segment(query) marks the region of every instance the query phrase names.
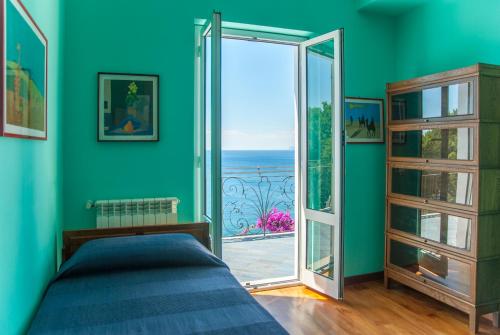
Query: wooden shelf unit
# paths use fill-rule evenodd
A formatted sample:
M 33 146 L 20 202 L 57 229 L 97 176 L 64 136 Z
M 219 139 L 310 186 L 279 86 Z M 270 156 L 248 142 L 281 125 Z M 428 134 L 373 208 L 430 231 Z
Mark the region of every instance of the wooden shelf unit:
M 419 291 L 469 314 L 469 327 L 472 334 L 478 332 L 479 316 L 493 312 L 494 323 L 498 326 L 500 306 L 500 66 L 477 64 L 465 68 L 387 84 L 388 117 L 387 122 L 387 180 L 385 268 L 385 285 L 389 289 L 391 281 L 396 281 Z

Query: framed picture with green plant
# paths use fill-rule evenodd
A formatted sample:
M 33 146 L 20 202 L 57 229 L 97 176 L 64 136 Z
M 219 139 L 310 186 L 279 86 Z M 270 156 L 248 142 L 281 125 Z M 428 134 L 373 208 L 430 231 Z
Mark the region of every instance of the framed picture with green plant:
M 116 73 L 108 73 L 100 72 L 98 75 L 98 124 L 97 137 L 98 141 L 159 141 L 159 75 L 134 74 Z

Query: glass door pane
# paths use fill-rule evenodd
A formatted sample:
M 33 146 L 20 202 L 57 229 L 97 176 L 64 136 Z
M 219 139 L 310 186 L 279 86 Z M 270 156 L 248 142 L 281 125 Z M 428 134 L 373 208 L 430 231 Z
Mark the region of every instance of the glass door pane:
M 391 100 L 391 121 L 416 120 L 420 120 L 438 118 L 473 115 L 474 111 L 473 104 L 473 95 L 474 85 L 472 81 L 451 84 L 409 92 L 401 93 L 392 95 Z
M 343 123 L 342 110 L 342 65 L 341 31 L 336 31 L 307 41 L 301 44 L 301 58 L 301 120 L 302 138 L 301 143 L 302 213 L 300 226 L 302 258 L 301 263 L 301 279 L 304 284 L 318 291 L 337 299 L 342 298 L 341 211 L 341 174 L 343 153 L 342 136 Z
M 332 279 L 334 278 L 334 243 L 333 245 L 334 237 L 334 226 L 319 222 L 307 220 L 307 259 L 306 268 L 311 271 L 322 276 Z
M 307 76 L 307 179 L 307 208 L 327 212 L 332 212 L 333 194 L 333 154 L 334 150 L 332 141 L 333 117 L 332 109 L 333 97 L 333 68 L 334 60 L 333 53 L 334 47 L 332 39 L 306 48 Z
M 427 169 L 423 170 L 397 167 L 390 168 L 391 188 L 391 194 L 400 195 L 450 203 L 454 204 L 472 206 L 473 202 L 472 194 L 474 179 L 473 173 L 467 172 L 448 171 Z
M 390 244 L 389 264 L 413 275 L 447 288 L 454 292 L 462 294 L 466 296 L 470 296 L 471 272 L 471 264 L 419 247 L 410 245 L 403 242 L 391 239 Z
M 470 251 L 471 247 L 472 219 L 465 217 L 439 212 L 435 210 L 424 209 L 392 203 L 390 205 L 390 225 L 391 229 L 398 230 L 412 235 L 456 248 Z
M 433 128 L 402 131 L 392 131 L 391 144 L 390 142 L 392 157 L 433 159 L 444 160 L 474 160 L 474 154 L 473 147 L 474 128 L 466 127 L 461 128 Z

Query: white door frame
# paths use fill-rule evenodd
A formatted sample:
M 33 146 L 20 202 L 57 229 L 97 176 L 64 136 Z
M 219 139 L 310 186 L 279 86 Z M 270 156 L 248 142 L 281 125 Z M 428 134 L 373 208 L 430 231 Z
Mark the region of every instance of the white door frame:
M 296 121 L 296 208 L 296 240 L 300 239 L 296 248 L 296 259 L 299 264 L 299 279 L 305 284 L 318 291 L 339 299 L 343 298 L 343 198 L 344 150 L 343 101 L 343 33 L 341 29 L 333 32 L 304 41 L 304 36 L 299 37 L 294 41 L 282 41 L 288 44 L 295 44 L 299 46 L 297 67 L 298 83 Z M 341 76 L 335 76 L 333 98 L 337 102 L 332 109 L 335 117 L 334 121 L 336 126 L 334 146 L 334 155 L 336 162 L 342 162 L 335 165 L 334 178 L 339 181 L 335 186 L 335 220 L 331 214 L 307 209 L 305 196 L 307 181 L 305 159 L 307 120 L 307 100 L 301 97 L 306 97 L 306 73 L 305 48 L 330 39 L 334 39 L 334 54 L 340 56 L 335 58 L 334 71 Z M 195 76 L 196 82 L 195 89 L 196 105 L 195 120 L 196 124 L 195 145 L 195 216 L 197 220 L 205 220 L 216 222 L 216 217 L 222 219 L 222 202 L 212 203 L 212 218 L 203 217 L 204 172 L 205 138 L 205 128 L 204 112 L 205 104 L 204 94 L 205 52 L 203 47 L 206 34 L 210 32 L 212 36 L 212 53 L 216 50 L 216 61 L 212 63 L 212 89 L 219 89 L 218 93 L 213 93 L 220 99 L 212 99 L 212 109 L 218 113 L 212 113 L 212 143 L 221 145 L 221 131 L 220 127 L 221 109 L 220 93 L 221 87 L 221 53 L 222 23 L 220 13 L 214 13 L 211 21 L 203 27 L 196 27 L 195 36 L 199 48 L 195 48 Z M 335 264 L 333 281 L 306 270 L 306 219 L 322 222 L 341 222 L 335 226 Z M 219 194 L 222 194 L 221 161 L 220 152 L 212 147 L 212 168 L 218 169 L 219 173 L 212 173 L 212 187 L 219 185 Z M 220 257 L 222 253 L 222 225 L 219 220 L 219 224 L 211 225 L 213 252 Z M 279 43 L 280 39 L 273 36 L 265 42 L 275 41 Z
M 222 28 L 221 14 L 215 11 L 212 18 L 211 37 L 211 108 L 211 151 L 212 159 L 211 163 L 212 179 L 211 185 L 212 191 L 212 209 L 211 214 L 213 239 L 212 244 L 214 254 L 220 257 L 222 256 L 222 217 L 223 213 L 222 206 L 222 179 L 221 156 L 221 144 L 222 140 L 221 129 L 221 58 L 221 50 Z
M 211 19 L 202 27 L 195 27 L 195 39 L 198 46 L 195 50 L 195 108 L 195 178 L 194 192 L 195 216 L 196 220 L 205 220 L 210 223 L 210 229 L 212 240 L 212 250 L 217 256 L 221 257 L 221 247 L 222 225 L 216 223 L 222 220 L 221 186 L 221 155 L 220 151 L 221 141 L 221 36 L 221 16 L 220 12 L 214 12 Z M 206 205 L 206 149 L 206 121 L 210 121 L 211 129 L 210 139 L 211 157 L 211 173 L 209 177 L 211 181 L 211 215 L 207 216 Z M 209 65 L 211 70 L 211 102 L 209 120 L 206 119 L 206 70 Z M 210 34 L 211 52 L 211 64 L 206 64 L 206 38 Z
M 343 204 L 344 138 L 343 111 L 343 97 L 342 30 L 337 30 L 300 43 L 300 92 L 301 144 L 300 148 L 301 156 L 301 186 L 300 191 L 301 195 L 300 240 L 300 279 L 306 285 L 320 292 L 337 299 L 343 299 Z M 333 213 L 307 209 L 307 52 L 308 47 L 330 40 L 334 40 L 333 84 L 332 99 L 333 146 L 334 168 L 333 174 L 334 188 L 332 193 Z M 333 226 L 334 230 L 334 273 L 333 280 L 324 276 L 315 273 L 307 269 L 307 220 L 315 221 Z

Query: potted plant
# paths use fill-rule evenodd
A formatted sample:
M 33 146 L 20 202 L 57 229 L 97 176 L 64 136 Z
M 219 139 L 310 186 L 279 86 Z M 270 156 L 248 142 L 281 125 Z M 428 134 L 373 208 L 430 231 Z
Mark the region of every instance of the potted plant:
M 135 117 L 137 116 L 137 110 L 135 106 L 136 102 L 140 100 L 137 94 L 138 91 L 138 87 L 135 81 L 132 81 L 128 86 L 128 92 L 125 100 L 127 107 L 127 114 Z

